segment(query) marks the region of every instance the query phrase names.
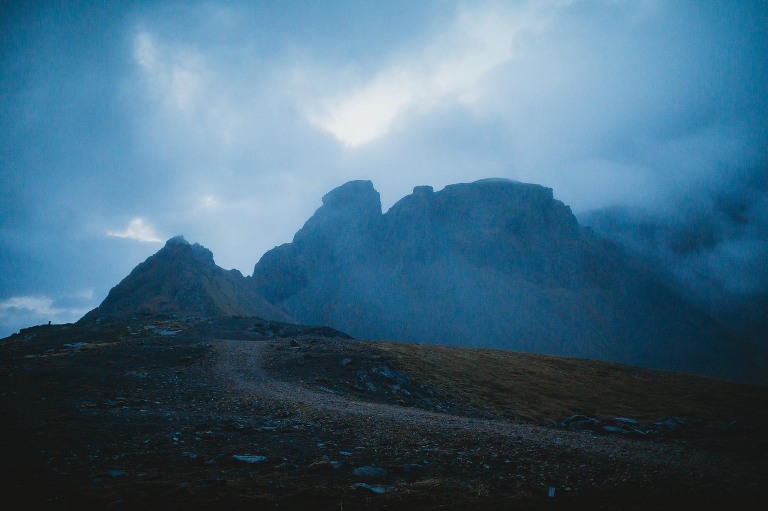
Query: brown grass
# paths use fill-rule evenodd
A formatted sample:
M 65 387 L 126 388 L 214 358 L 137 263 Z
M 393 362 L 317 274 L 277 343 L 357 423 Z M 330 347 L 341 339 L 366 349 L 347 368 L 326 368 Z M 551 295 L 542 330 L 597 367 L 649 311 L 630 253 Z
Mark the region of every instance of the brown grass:
M 733 420 L 768 426 L 768 387 L 743 384 L 684 374 L 649 370 L 598 361 L 518 353 L 499 350 L 460 348 L 429 345 L 381 342 L 375 344 L 389 355 L 402 370 L 414 375 L 450 399 L 469 404 L 487 414 L 536 421 L 553 421 L 579 413 L 601 418 L 626 416 L 641 420 L 653 420 L 666 416 L 695 418 L 714 423 L 726 423 Z

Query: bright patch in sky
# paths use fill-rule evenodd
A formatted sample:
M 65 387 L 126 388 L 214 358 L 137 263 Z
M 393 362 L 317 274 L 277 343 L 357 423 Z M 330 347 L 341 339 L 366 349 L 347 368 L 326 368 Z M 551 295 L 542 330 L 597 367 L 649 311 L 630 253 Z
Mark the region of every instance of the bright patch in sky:
M 134 59 L 150 78 L 152 82 L 152 86 L 158 94 L 162 94 L 169 105 L 182 110 L 188 110 L 194 107 L 198 100 L 202 88 L 200 72 L 200 63 L 195 55 L 188 51 L 179 51 L 171 57 L 165 56 L 152 37 L 148 33 L 142 32 L 136 35 L 134 43 Z
M 163 113 L 178 124 L 176 129 L 185 130 L 174 135 L 178 137 L 185 133 L 195 138 L 197 142 L 209 145 L 214 139 L 226 148 L 237 142 L 242 131 L 242 98 L 232 96 L 227 89 L 231 80 L 217 69 L 216 62 L 206 58 L 205 51 L 193 46 L 159 40 L 146 31 L 140 31 L 134 35 L 133 59 L 143 73 L 151 95 L 163 105 Z
M 494 9 L 462 12 L 447 32 L 438 36 L 427 45 L 402 55 L 383 69 L 367 84 L 351 90 L 329 92 L 308 116 L 311 122 L 332 134 L 347 147 L 358 147 L 385 135 L 401 115 L 410 109 L 425 111 L 440 105 L 472 104 L 483 96 L 483 82 L 491 71 L 515 57 L 514 45 L 517 35 L 523 32 L 529 34 L 541 29 L 547 22 L 546 4 L 542 2 L 533 7 L 522 7 L 513 11 Z
M 132 239 L 137 241 L 151 243 L 158 243 L 163 242 L 156 233 L 153 227 L 140 217 L 137 217 L 132 219 L 124 230 L 119 231 L 111 230 L 107 232 L 107 236 Z
M 88 306 L 84 307 L 66 306 L 58 305 L 52 298 L 42 295 L 29 295 L 27 296 L 13 296 L 0 302 L 0 321 L 11 324 L 17 323 L 16 328 L 30 326 L 47 322 L 59 323 L 72 322 L 80 318 L 93 307 Z M 88 297 L 84 296 L 77 297 L 83 302 Z M 90 300 L 94 299 L 91 295 Z
M 53 300 L 47 297 L 41 296 L 16 296 L 0 302 L 0 310 L 4 310 L 15 309 L 33 312 L 37 314 L 51 314 L 55 310 L 53 307 Z

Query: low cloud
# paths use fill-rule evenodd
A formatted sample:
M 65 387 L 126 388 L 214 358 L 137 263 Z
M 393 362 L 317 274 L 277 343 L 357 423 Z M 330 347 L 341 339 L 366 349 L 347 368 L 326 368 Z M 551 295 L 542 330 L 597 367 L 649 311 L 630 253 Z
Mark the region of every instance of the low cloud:
M 76 321 L 96 305 L 92 303 L 95 295 L 91 291 L 73 296 L 55 300 L 49 296 L 41 295 L 12 296 L 0 302 L 0 338 L 9 335 L 22 328 L 47 323 L 68 323 Z
M 142 218 L 138 217 L 132 219 L 124 230 L 119 231 L 111 230 L 107 232 L 107 236 L 132 239 L 138 241 L 148 243 L 161 243 L 162 241 L 156 233 L 153 227 Z
M 308 107 L 308 118 L 315 125 L 329 132 L 347 147 L 358 147 L 385 135 L 402 114 L 412 109 L 426 111 L 438 106 L 474 103 L 483 93 L 483 79 L 491 71 L 514 57 L 516 38 L 523 33 L 529 35 L 546 25 L 551 2 L 540 2 L 535 4 L 522 4 L 515 8 L 499 9 L 498 7 L 461 11 L 447 31 L 423 47 L 396 58 L 363 85 L 352 89 L 322 91 L 319 103 Z
M 207 145 L 214 143 L 220 149 L 230 149 L 243 141 L 243 137 L 247 129 L 243 101 L 244 96 L 230 88 L 237 88 L 237 80 L 232 81 L 218 68 L 215 54 L 212 59 L 204 50 L 192 45 L 160 40 L 147 31 L 139 31 L 134 35 L 133 59 L 143 76 L 148 93 L 162 106 L 159 118 L 174 125 L 174 137 L 182 136 Z M 177 133 L 182 128 L 184 133 Z

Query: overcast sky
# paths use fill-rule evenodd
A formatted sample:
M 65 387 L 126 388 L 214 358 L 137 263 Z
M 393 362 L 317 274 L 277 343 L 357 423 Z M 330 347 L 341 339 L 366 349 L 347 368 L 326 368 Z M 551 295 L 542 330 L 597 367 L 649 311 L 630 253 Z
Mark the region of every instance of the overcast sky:
M 74 321 L 100 301 L 133 268 L 178 233 L 211 249 L 219 266 L 249 274 L 264 251 L 292 239 L 329 190 L 352 179 L 370 179 L 381 194 L 385 210 L 417 185 L 443 186 L 488 177 L 504 177 L 546 185 L 576 213 L 613 204 L 640 207 L 670 215 L 721 196 L 746 204 L 740 239 L 764 248 L 768 217 L 768 3 L 747 1 L 615 0 L 505 1 L 379 1 L 115 2 L 1 2 L 0 13 L 0 337 L 33 323 Z

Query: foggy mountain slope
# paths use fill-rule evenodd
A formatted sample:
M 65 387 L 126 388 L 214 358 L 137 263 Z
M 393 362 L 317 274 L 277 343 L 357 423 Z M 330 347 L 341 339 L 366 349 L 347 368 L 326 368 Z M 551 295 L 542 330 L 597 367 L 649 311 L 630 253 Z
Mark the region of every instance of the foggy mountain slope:
M 711 312 L 731 324 L 749 329 L 754 340 L 768 345 L 768 325 L 766 315 L 768 300 L 768 268 L 764 265 L 768 254 L 768 219 L 761 219 L 749 204 L 739 208 L 724 209 L 722 198 L 716 206 L 703 201 L 690 211 L 664 216 L 660 214 L 623 207 L 609 207 L 588 211 L 579 215 L 579 221 L 592 228 L 601 236 L 614 242 L 632 254 L 659 268 L 665 268 L 680 291 L 701 304 Z
M 81 319 L 80 323 L 94 320 L 124 318 L 139 314 L 175 314 L 207 318 L 226 315 L 256 316 L 270 320 L 289 321 L 289 317 L 258 295 L 237 270 L 227 271 L 217 266 L 210 251 L 197 243 L 191 245 L 181 235 L 169 240 L 162 249 L 137 266 L 130 274 L 111 290 L 105 300 Z
M 451 185 L 436 193 L 429 187 L 417 187 L 382 215 L 379 195 L 370 181 L 352 181 L 326 194 L 320 207 L 290 243 L 268 251 L 254 267 L 253 282 L 260 294 L 303 324 L 326 324 L 360 338 L 487 347 L 615 361 L 647 367 L 704 374 L 735 379 L 758 378 L 749 359 L 716 321 L 689 303 L 648 266 L 629 258 L 623 251 L 580 226 L 568 207 L 554 199 L 550 188 L 504 180 L 483 180 L 475 182 Z

